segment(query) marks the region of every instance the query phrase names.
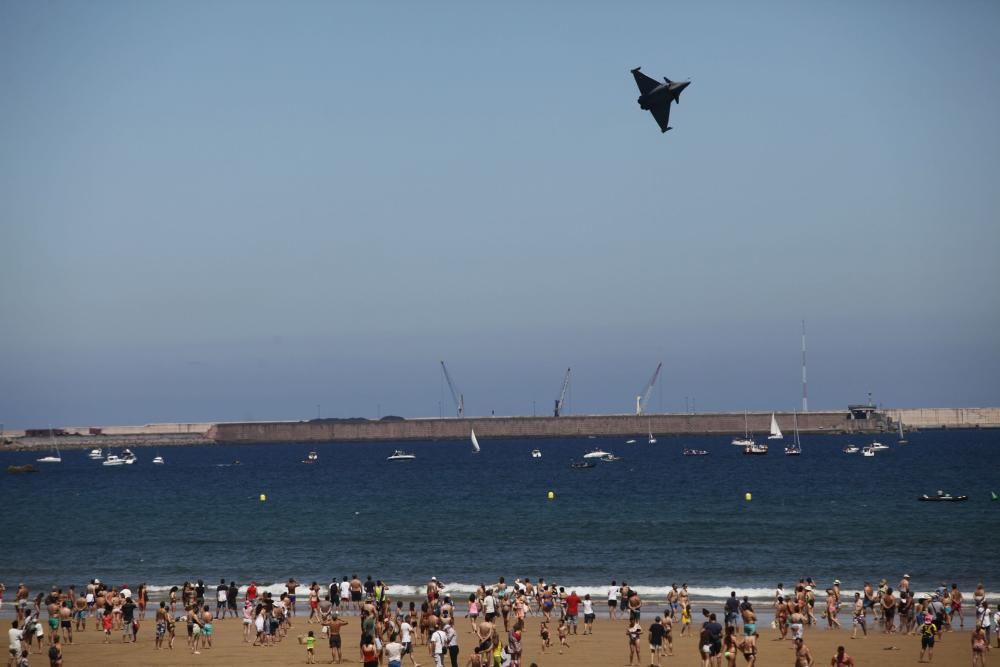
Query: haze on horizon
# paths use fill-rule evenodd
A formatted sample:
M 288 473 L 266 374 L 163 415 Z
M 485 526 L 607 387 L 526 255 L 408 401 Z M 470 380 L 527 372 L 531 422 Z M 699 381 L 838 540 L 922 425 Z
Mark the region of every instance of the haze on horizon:
M 549 413 L 567 367 L 574 368 L 567 413 L 629 412 L 659 360 L 665 365 L 650 410 L 794 409 L 800 405 L 800 320 L 808 322 L 810 409 L 834 409 L 872 396 L 887 407 L 1000 405 L 1000 138 L 995 117 L 1000 103 L 1000 5 L 994 2 L 913 3 L 578 3 L 568 12 L 555 3 L 10 2 L 0 3 L 0 266 L 0 421 L 10 428 L 52 425 L 399 415 L 411 417 L 454 413 L 438 362 L 443 359 L 465 396 L 467 415 Z M 674 130 L 663 136 L 637 100 L 630 69 L 640 65 L 652 76 L 694 80 L 670 115 Z

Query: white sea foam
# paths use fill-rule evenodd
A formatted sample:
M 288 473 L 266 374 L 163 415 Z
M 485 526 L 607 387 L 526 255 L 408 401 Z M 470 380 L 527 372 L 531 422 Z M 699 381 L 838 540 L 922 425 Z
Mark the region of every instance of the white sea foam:
M 708 602 L 727 599 L 734 590 L 740 599 L 745 596 L 758 603 L 773 601 L 776 589 L 753 586 L 688 586 L 690 599 Z M 570 581 L 549 581 L 570 591 L 575 590 L 580 597 L 589 593 L 594 600 L 606 600 L 609 584 L 584 584 L 576 585 Z M 422 598 L 426 591 L 426 584 L 402 584 L 389 582 L 389 595 L 396 599 Z M 628 584 L 649 602 L 665 600 L 672 587 L 668 585 L 644 585 L 641 581 Z M 478 584 L 452 582 L 444 584 L 444 593 L 457 601 L 463 601 L 478 589 Z M 259 592 L 269 591 L 275 597 L 287 591 L 286 583 L 280 582 L 264 584 L 260 582 L 257 587 Z M 148 585 L 152 598 L 164 597 L 172 586 Z M 841 595 L 845 598 L 853 597 L 853 592 L 862 590 L 849 587 L 841 588 Z M 214 601 L 215 586 L 206 584 L 206 598 Z M 296 591 L 299 596 L 307 595 L 309 585 L 300 583 Z M 994 600 L 1000 597 L 1000 592 L 988 592 L 986 598 Z M 320 582 L 322 596 L 329 586 L 329 582 Z M 245 594 L 247 588 L 246 584 L 239 587 L 241 597 Z M 915 591 L 917 599 L 931 592 Z M 968 601 L 972 599 L 972 591 L 962 593 Z M 785 591 L 790 595 L 794 590 L 794 586 L 786 586 Z M 817 594 L 824 595 L 821 588 Z

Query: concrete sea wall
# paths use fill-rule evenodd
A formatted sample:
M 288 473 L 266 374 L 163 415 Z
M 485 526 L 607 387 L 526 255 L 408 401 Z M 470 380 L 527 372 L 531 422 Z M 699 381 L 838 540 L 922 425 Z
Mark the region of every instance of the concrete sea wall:
M 905 427 L 924 428 L 1000 428 L 1000 407 L 981 407 L 979 408 L 932 408 L 890 409 L 882 411 L 896 423 L 901 419 Z
M 482 438 L 530 438 L 608 436 L 646 438 L 650 431 L 658 436 L 708 434 L 742 434 L 744 430 L 744 413 L 701 413 L 697 414 L 597 415 L 553 417 L 499 417 L 432 419 L 417 419 L 394 421 L 334 421 L 234 423 L 215 424 L 206 435 L 217 442 L 301 442 L 342 441 L 431 440 L 469 438 L 472 428 Z M 865 422 L 852 419 L 847 411 L 815 412 L 798 415 L 800 432 L 852 432 L 866 430 L 880 430 L 885 427 L 878 419 Z M 771 412 L 746 415 L 750 431 L 759 435 L 769 431 Z M 793 429 L 792 413 L 776 413 L 780 428 L 790 435 Z

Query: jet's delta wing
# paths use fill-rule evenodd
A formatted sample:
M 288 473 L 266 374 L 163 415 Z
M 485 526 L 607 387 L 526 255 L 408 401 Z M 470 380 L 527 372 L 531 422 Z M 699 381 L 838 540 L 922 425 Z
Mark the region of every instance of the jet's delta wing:
M 633 74 L 637 85 L 642 96 L 648 94 L 661 85 L 661 83 L 654 79 L 645 75 L 637 68 L 630 70 Z
M 655 106 L 650 109 L 650 111 L 660 128 L 662 133 L 664 133 L 673 128 L 669 127 L 670 104 L 669 103 L 663 106 Z

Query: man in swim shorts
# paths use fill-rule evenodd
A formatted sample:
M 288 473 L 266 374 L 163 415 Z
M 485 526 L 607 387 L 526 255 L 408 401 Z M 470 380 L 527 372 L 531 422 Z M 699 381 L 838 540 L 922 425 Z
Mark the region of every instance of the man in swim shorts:
M 299 584 L 295 579 L 290 577 L 286 584 L 287 594 L 287 598 L 290 604 L 290 607 L 287 615 L 292 616 L 296 615 L 296 590 Z

